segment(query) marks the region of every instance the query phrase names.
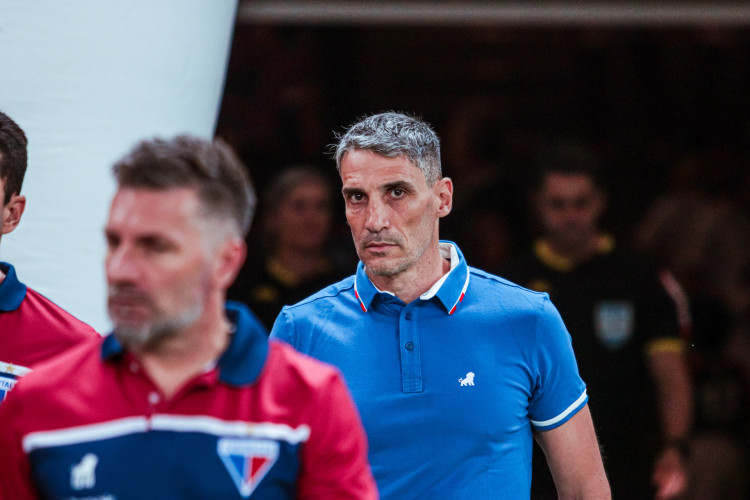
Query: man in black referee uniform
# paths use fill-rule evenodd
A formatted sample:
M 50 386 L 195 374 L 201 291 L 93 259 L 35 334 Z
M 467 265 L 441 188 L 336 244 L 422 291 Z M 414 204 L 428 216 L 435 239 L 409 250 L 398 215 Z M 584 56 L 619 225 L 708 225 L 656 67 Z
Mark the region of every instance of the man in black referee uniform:
M 501 275 L 525 287 L 549 293 L 571 334 L 581 376 L 586 382 L 613 498 L 673 498 L 687 487 L 686 457 L 692 412 L 692 392 L 685 357 L 685 346 L 680 336 L 675 305 L 661 283 L 659 273 L 635 257 L 618 248 L 613 238 L 600 230 L 599 221 L 605 207 L 605 193 L 599 181 L 597 158 L 584 146 L 572 143 L 557 143 L 542 155 L 532 200 L 541 231 L 530 252 L 511 264 Z M 552 498 L 554 491 L 551 478 L 538 469 L 547 467 L 535 451 L 532 498 Z

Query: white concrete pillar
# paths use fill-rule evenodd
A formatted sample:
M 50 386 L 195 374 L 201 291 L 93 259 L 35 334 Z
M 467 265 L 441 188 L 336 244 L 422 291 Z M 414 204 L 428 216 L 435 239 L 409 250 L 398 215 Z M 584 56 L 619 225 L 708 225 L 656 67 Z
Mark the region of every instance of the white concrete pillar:
M 156 136 L 170 137 L 183 132 L 209 138 L 213 136 L 220 103 L 238 0 L 0 0 L 0 109 L 22 126 L 29 140 L 29 165 L 22 192 L 27 198 L 27 207 L 19 228 L 2 238 L 0 259 L 15 265 L 19 278 L 104 334 L 111 327 L 106 314 L 103 227 L 114 187 L 109 167 L 140 139 Z

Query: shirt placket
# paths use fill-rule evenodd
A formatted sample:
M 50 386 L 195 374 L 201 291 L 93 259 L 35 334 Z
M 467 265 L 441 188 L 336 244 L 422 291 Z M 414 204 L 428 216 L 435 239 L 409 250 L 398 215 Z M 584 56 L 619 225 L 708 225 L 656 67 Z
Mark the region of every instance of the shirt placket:
M 125 378 L 125 382 L 128 386 L 128 391 L 134 399 L 137 408 L 141 409 L 143 415 L 149 418 L 156 414 L 166 412 L 194 391 L 206 387 L 210 387 L 216 383 L 218 378 L 217 372 L 213 369 L 199 375 L 194 379 L 188 382 L 170 399 L 166 399 L 159 389 L 145 372 L 139 361 L 131 357 L 126 361 L 125 370 L 129 373 Z
M 418 310 L 415 306 L 415 302 L 406 306 L 401 312 L 399 316 L 399 343 L 401 360 L 402 380 L 402 391 L 405 393 L 418 393 L 423 391 L 423 383 L 421 365 L 421 353 L 419 340 L 418 319 Z
M 137 402 L 137 407 L 140 408 L 144 416 L 150 417 L 157 413 L 163 411 L 164 401 L 163 396 L 158 389 L 144 371 L 142 366 L 138 361 L 131 357 L 126 363 L 125 368 L 130 375 L 124 378 L 129 387 L 129 391 L 133 396 Z

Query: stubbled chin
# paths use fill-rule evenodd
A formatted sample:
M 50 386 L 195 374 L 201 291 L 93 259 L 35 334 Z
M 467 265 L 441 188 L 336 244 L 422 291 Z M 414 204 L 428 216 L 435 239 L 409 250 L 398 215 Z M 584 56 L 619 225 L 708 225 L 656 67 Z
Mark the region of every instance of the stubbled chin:
M 144 325 L 122 324 L 116 324 L 113 329 L 113 335 L 124 345 L 130 348 L 136 348 L 145 345 L 151 338 L 152 334 L 151 329 Z
M 375 260 L 385 259 L 389 258 L 388 256 L 388 252 L 384 251 L 379 251 L 367 250 L 365 253 L 365 257 L 366 259 Z
M 109 314 L 114 324 L 122 324 L 130 326 L 139 325 L 148 319 L 148 312 L 145 308 L 136 306 L 125 306 L 109 305 Z
M 379 276 L 388 277 L 394 275 L 398 265 L 398 261 L 393 258 L 388 258 L 384 257 L 371 257 L 367 259 L 362 259 L 363 262 L 366 268 L 372 273 Z
M 374 266 L 379 267 L 395 258 L 387 251 L 374 250 L 369 248 L 361 252 L 359 256 L 362 261 L 368 266 Z

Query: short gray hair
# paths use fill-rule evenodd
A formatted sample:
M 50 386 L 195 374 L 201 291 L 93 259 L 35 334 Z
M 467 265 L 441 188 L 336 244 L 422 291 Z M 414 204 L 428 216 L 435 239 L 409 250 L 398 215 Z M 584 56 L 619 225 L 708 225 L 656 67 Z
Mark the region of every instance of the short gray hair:
M 344 155 L 351 150 L 362 150 L 390 158 L 404 156 L 422 171 L 429 186 L 433 186 L 442 176 L 440 153 L 440 140 L 431 126 L 420 118 L 397 112 L 385 112 L 361 118 L 343 134 L 336 134 L 337 143 L 331 146 L 339 173 Z

